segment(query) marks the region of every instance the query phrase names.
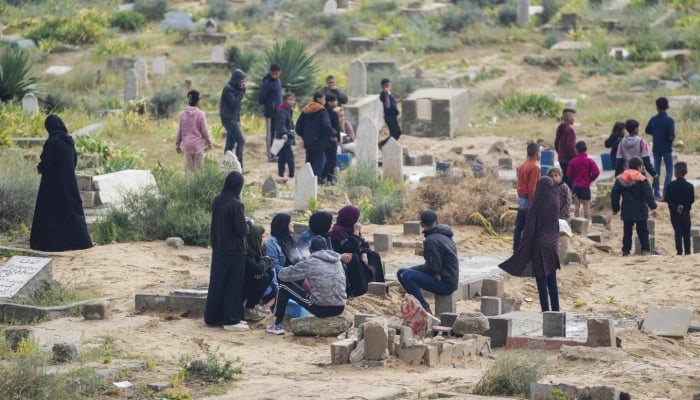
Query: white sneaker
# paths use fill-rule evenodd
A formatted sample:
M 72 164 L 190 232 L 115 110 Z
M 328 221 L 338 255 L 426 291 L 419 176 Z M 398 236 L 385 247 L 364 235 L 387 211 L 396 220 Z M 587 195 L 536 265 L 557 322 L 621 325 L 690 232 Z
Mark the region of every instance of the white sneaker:
M 282 325 L 272 324 L 266 328 L 266 332 L 277 335 L 284 335 L 285 331 Z
M 238 323 L 233 325 L 225 325 L 224 324 L 223 329 L 229 331 L 246 331 L 250 329 L 246 322 L 242 321 Z
M 257 321 L 264 319 L 266 315 L 258 310 L 254 309 L 245 308 L 244 311 L 244 320 Z

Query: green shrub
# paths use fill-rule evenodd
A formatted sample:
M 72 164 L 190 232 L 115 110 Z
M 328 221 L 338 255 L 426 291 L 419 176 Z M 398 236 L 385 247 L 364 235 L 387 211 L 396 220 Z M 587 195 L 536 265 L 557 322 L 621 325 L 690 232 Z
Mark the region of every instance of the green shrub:
M 630 51 L 629 58 L 634 61 L 643 61 L 648 62 L 661 60 L 661 54 L 659 48 L 659 46 L 651 32 L 647 32 L 637 36 Z
M 528 396 L 530 393 L 530 384 L 536 382 L 544 376 L 546 372 L 546 356 L 543 352 L 527 351 L 521 351 L 517 352 L 507 352 L 500 355 L 493 366 L 489 368 L 476 386 L 473 393 L 480 395 L 517 396 Z
M 180 89 L 175 88 L 158 91 L 151 99 L 151 111 L 154 116 L 158 118 L 168 118 L 179 110 L 182 103 L 183 105 L 183 100 Z
M 147 20 L 156 21 L 161 20 L 170 7 L 170 0 L 134 0 L 134 11 L 143 14 Z
M 86 154 L 99 154 L 101 158 L 102 164 L 101 172 L 106 173 L 115 172 L 128 169 L 132 169 L 138 166 L 142 159 L 143 155 L 141 150 L 134 151 L 130 149 L 128 145 L 117 146 L 116 144 L 103 140 L 100 134 L 92 136 L 81 136 L 76 138 L 76 150 L 79 155 Z
M 358 204 L 363 212 L 361 216 L 363 220 L 378 224 L 384 224 L 388 222 L 392 216 L 403 208 L 403 194 L 405 190 L 405 185 L 401 183 L 397 183 L 389 179 L 380 179 L 377 177 L 376 170 L 365 165 L 359 165 L 359 166 L 348 169 L 343 178 L 343 186 L 347 190 L 357 186 L 365 186 L 370 188 L 372 192 L 372 199 L 361 199 Z
M 542 46 L 549 49 L 550 48 L 560 41 L 560 34 L 557 30 L 553 30 L 546 35 L 543 41 Z
M 40 175 L 37 174 L 35 164 L 24 159 L 21 152 L 13 149 L 0 149 L 0 233 L 17 229 L 25 229 L 31 225 L 39 183 Z
M 516 94 L 505 99 L 500 102 L 500 107 L 504 114 L 512 115 L 523 114 L 531 114 L 540 118 L 549 118 L 558 116 L 562 110 L 562 105 L 554 99 L 546 95 L 534 94 Z
M 115 27 L 123 31 L 137 31 L 143 28 L 146 24 L 146 19 L 144 15 L 140 13 L 133 11 L 124 11 L 113 14 L 109 17 L 109 23 L 111 27 Z
M 232 17 L 230 1 L 228 0 L 207 0 L 208 8 L 208 12 L 207 14 L 209 18 L 215 18 L 218 20 L 228 20 Z
M 282 70 L 281 81 L 284 92 L 291 91 L 298 97 L 309 97 L 315 89 L 315 85 L 314 80 L 318 73 L 318 67 L 314 59 L 315 55 L 307 55 L 307 45 L 300 40 L 294 37 L 290 37 L 284 40 L 278 40 L 272 47 L 265 50 L 264 55 L 264 61 L 260 67 L 255 72 L 255 82 L 262 82 L 263 78 L 268 71 L 269 66 L 274 63 L 280 64 Z M 253 98 L 257 98 L 259 91 L 259 86 L 253 90 Z
M 216 353 L 211 351 L 208 345 L 202 345 L 202 352 L 207 360 L 193 360 L 189 357 L 184 356 L 180 358 L 181 373 L 187 379 L 198 379 L 207 382 L 213 382 L 230 381 L 237 375 L 242 374 L 242 364 L 239 357 L 231 361 L 223 352 L 219 352 L 219 348 L 216 349 Z
M 363 0 L 361 4 L 361 11 L 377 15 L 394 11 L 398 9 L 398 2 L 395 0 L 382 1 L 370 0 Z
M 330 29 L 330 33 L 328 41 L 328 46 L 340 47 L 344 47 L 346 42 L 349 37 L 353 36 L 354 26 L 346 22 L 342 22 L 338 21 L 337 23 L 334 23 Z
M 230 66 L 232 70 L 236 69 L 240 69 L 245 72 L 249 73 L 258 60 L 258 53 L 250 51 L 241 51 L 237 46 L 231 46 L 226 51 L 226 59 Z
M 570 85 L 573 81 L 573 79 L 572 74 L 568 71 L 562 71 L 557 78 L 556 84 L 559 85 L 565 85 L 563 86 Z
M 101 295 L 96 291 L 92 289 L 78 289 L 62 285 L 55 281 L 32 293 L 32 297 L 22 298 L 18 299 L 18 303 L 23 304 L 41 307 L 49 307 L 53 306 L 64 305 L 75 302 L 97 298 Z
M 564 4 L 563 0 L 542 0 L 542 4 L 543 10 L 539 15 L 541 25 L 542 24 L 546 24 L 557 14 Z
M 517 8 L 516 4 L 512 3 L 506 3 L 499 8 L 498 15 L 498 21 L 499 25 L 504 26 L 509 26 L 515 24 L 517 21 Z
M 446 12 L 441 14 L 440 19 L 441 19 L 442 31 L 452 31 L 457 32 L 461 31 L 464 27 L 485 21 L 488 18 L 478 5 L 470 1 L 462 1 L 458 3 L 458 9 L 453 12 Z
M 39 137 L 45 135 L 44 121 L 45 116 L 39 113 L 31 114 L 26 114 L 18 102 L 13 101 L 4 104 L 0 109 L 0 148 L 11 146 L 11 137 Z
M 39 42 L 46 40 L 53 40 L 76 45 L 94 43 L 99 42 L 105 35 L 107 22 L 103 14 L 92 11 L 80 12 L 76 15 L 51 17 L 45 20 L 37 27 L 28 33 L 27 37 Z
M 31 92 L 37 94 L 41 92 L 41 87 L 38 83 L 39 78 L 32 70 L 33 64 L 31 61 L 28 53 L 22 50 L 9 49 L 0 54 L 0 101 L 5 102 L 14 99 L 20 99 L 26 94 Z

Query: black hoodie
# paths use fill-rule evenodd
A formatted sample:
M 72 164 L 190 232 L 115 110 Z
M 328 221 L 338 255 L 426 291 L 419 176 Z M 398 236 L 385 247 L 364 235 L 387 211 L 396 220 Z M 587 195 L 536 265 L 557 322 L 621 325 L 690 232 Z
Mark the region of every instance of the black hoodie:
M 441 224 L 422 231 L 425 237 L 424 244 L 424 254 L 425 264 L 413 268 L 431 276 L 440 275 L 440 280 L 449 288 L 453 291 L 457 289 L 459 281 L 459 262 L 455 243 L 452 238 L 453 232 L 449 226 Z
M 232 74 L 230 81 L 223 88 L 220 101 L 220 115 L 221 119 L 232 120 L 238 122 L 240 121 L 241 107 L 241 102 L 246 91 L 246 88 L 239 88 L 239 83 L 247 76 L 241 69 L 236 69 Z
M 282 88 L 280 79 L 272 78 L 269 72 L 263 79 L 258 101 L 260 105 L 264 105 L 265 109 L 264 113 L 266 118 L 275 118 L 279 104 L 282 102 Z
M 220 194 L 215 197 L 212 204 L 211 239 L 211 244 L 213 251 L 223 253 L 241 253 L 246 251 L 246 244 L 245 240 L 248 232 L 248 225 L 246 222 L 244 212 L 244 206 L 240 200 L 240 195 L 243 185 L 243 177 L 238 171 L 232 171 L 226 178 L 224 185 Z

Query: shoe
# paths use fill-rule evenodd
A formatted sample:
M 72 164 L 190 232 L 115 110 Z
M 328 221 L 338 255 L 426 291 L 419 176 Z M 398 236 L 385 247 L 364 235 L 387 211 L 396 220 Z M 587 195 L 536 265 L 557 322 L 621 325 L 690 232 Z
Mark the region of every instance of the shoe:
M 272 324 L 266 328 L 266 332 L 277 335 L 284 335 L 285 331 L 282 325 L 280 324 Z
M 651 252 L 649 251 L 642 251 L 641 254 L 641 256 L 647 256 L 651 255 Z
M 244 320 L 257 321 L 259 321 L 265 318 L 265 314 L 259 311 L 254 308 L 245 308 L 244 311 Z
M 629 256 L 630 254 L 631 253 L 627 251 L 623 251 L 622 254 L 623 258 L 625 256 Z
M 247 331 L 250 329 L 246 322 L 245 321 L 241 321 L 241 322 L 231 325 L 225 325 L 224 324 L 223 329 L 229 331 Z
M 254 307 L 258 312 L 259 312 L 265 315 L 269 315 L 272 313 L 269 307 L 265 304 L 259 304 Z

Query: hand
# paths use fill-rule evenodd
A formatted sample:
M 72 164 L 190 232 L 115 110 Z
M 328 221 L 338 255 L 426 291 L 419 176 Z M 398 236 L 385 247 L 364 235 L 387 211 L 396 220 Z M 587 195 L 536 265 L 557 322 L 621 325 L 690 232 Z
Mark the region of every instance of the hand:
M 288 139 L 288 135 L 287 134 L 283 134 L 282 136 L 282 140 L 286 140 L 285 141 Z
M 353 231 L 355 235 L 360 236 L 361 234 L 361 229 L 362 225 L 358 222 L 356 222 L 353 227 Z
M 441 275 L 439 274 L 435 274 L 434 277 L 436 280 L 441 281 Z
M 331 136 L 330 138 L 331 142 L 337 143 L 338 141 L 337 136 Z
M 366 253 L 363 253 L 361 256 L 361 258 L 362 262 L 366 265 L 368 265 L 368 257 Z
M 676 211 L 678 214 L 682 214 L 684 210 L 684 206 L 683 205 L 679 205 L 676 207 Z
M 346 264 L 350 262 L 352 259 L 352 254 L 350 253 L 342 253 L 340 257 L 342 263 Z
M 182 149 L 178 146 L 176 148 L 176 152 L 178 153 L 182 153 Z
M 391 94 L 391 90 L 387 87 L 383 89 L 384 93 L 387 93 L 385 94 L 389 95 Z

